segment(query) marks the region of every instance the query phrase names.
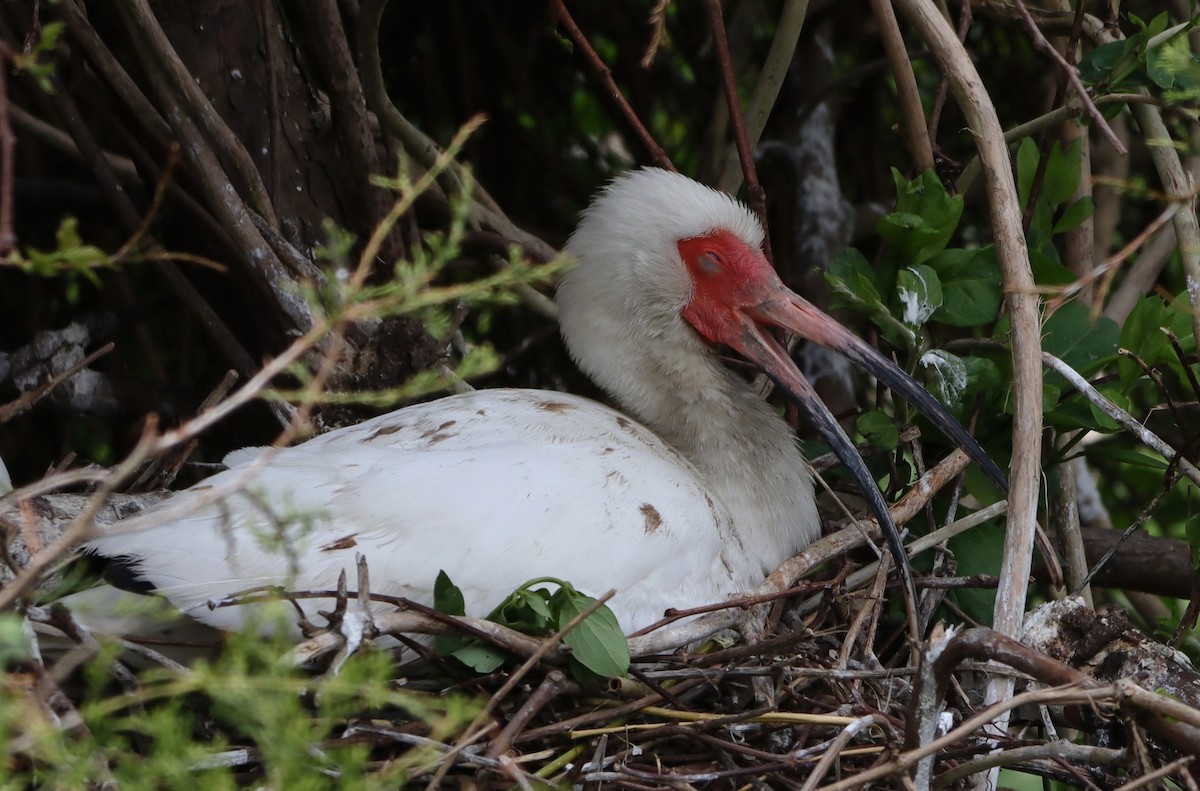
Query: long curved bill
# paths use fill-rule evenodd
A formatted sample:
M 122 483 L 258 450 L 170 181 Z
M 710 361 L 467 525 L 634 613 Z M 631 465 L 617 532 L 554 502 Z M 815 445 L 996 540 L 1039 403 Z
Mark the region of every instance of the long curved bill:
M 1001 489 L 1007 491 L 1008 484 L 1004 474 L 982 447 L 945 407 L 905 372 L 829 316 L 779 283 L 764 301 L 738 311 L 742 331 L 735 337 L 725 337 L 724 342 L 758 366 L 784 390 L 812 426 L 816 428 L 856 479 L 882 529 L 890 551 L 910 593 L 915 591 L 899 531 L 892 519 L 885 500 L 864 462 L 837 421 L 779 344 L 764 330 L 764 324 L 780 327 L 837 352 L 868 372 L 912 404 L 949 438 L 965 451 Z

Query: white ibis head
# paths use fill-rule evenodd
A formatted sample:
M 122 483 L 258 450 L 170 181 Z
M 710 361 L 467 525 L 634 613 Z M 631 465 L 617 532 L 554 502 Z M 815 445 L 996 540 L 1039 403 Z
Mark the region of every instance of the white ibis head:
M 1004 476 L 983 450 L 947 410 L 898 367 L 824 313 L 785 287 L 762 254 L 763 229 L 753 214 L 737 200 L 678 174 L 649 167 L 620 176 L 609 185 L 585 212 L 567 248 L 582 261 L 566 276 L 559 292 L 564 338 L 581 367 L 625 406 L 687 454 L 690 432 L 703 430 L 688 411 L 719 420 L 711 405 L 743 385 L 737 378 L 719 374 L 711 344 L 724 344 L 748 359 L 780 385 L 855 476 L 883 528 L 893 555 L 912 589 L 900 539 L 877 486 L 840 426 L 767 328 L 780 327 L 841 353 L 910 401 L 1004 487 Z M 745 435 L 735 421 L 723 420 L 717 427 L 736 435 L 730 441 L 748 446 L 752 454 L 762 437 Z M 710 441 L 707 448 L 691 448 L 688 454 L 699 467 L 706 463 L 700 454 L 718 452 Z M 814 524 L 798 543 L 807 543 L 818 534 Z M 769 465 L 773 460 L 750 458 L 749 463 Z

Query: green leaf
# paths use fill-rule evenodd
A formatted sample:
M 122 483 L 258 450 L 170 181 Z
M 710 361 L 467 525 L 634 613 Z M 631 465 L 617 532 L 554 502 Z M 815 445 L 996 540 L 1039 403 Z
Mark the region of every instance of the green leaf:
M 1075 282 L 1076 276 L 1068 269 L 1060 263 L 1050 258 L 1041 252 L 1031 249 L 1029 253 L 1032 271 L 1035 281 L 1038 285 L 1055 286 L 1067 285 Z
M 1049 415 L 1057 414 L 1061 411 L 1059 401 L 1062 390 L 1061 384 L 1057 383 L 1062 381 L 1058 378 L 1057 382 L 1044 382 L 1042 391 L 1043 409 L 1044 414 Z
M 465 616 L 465 601 L 461 590 L 454 584 L 443 570 L 439 570 L 434 586 L 434 608 L 445 614 L 455 616 Z
M 1126 320 L 1120 335 L 1120 345 L 1151 366 L 1174 356 L 1168 339 L 1161 330 L 1168 320 L 1168 308 L 1159 296 L 1148 295 L 1140 298 Z M 1117 363 L 1122 386 L 1128 387 L 1143 374 L 1142 368 L 1134 361 L 1122 356 Z
M 971 357 L 961 358 L 966 370 L 968 383 L 965 395 L 991 389 L 997 389 L 1001 387 L 1003 382 L 999 368 L 995 362 L 985 357 Z
M 1091 321 L 1089 309 L 1077 303 L 1068 303 L 1051 315 L 1043 324 L 1043 349 L 1061 359 L 1081 374 L 1086 374 L 1095 364 L 1116 353 L 1120 336 L 1120 327 L 1110 319 L 1102 317 L 1094 325 Z
M 856 423 L 857 430 L 871 446 L 885 450 L 894 450 L 899 443 L 899 433 L 893 417 L 881 411 L 868 411 L 859 416 Z
M 1064 233 L 1074 229 L 1091 216 L 1095 208 L 1093 200 L 1089 197 L 1085 196 L 1071 204 L 1055 224 L 1053 230 L 1054 234 Z
M 941 283 L 935 270 L 925 265 L 919 265 L 912 267 L 906 267 L 897 274 L 896 297 L 900 306 L 900 320 L 915 331 L 921 328 L 942 304 L 943 298 Z
M 940 349 L 934 349 L 921 356 L 920 364 L 927 371 L 926 382 L 933 395 L 944 404 L 954 407 L 960 403 L 968 384 L 968 373 L 966 365 L 960 357 Z
M 540 635 L 548 634 L 556 621 L 550 607 L 551 594 L 544 588 L 532 589 L 520 587 L 489 615 L 489 619 L 501 624 L 529 634 Z
M 826 282 L 834 293 L 835 297 L 841 297 L 839 306 L 855 308 L 869 315 L 877 311 L 886 310 L 877 287 L 873 279 L 870 265 L 862 254 L 854 248 L 846 248 L 833 258 L 824 275 Z
M 1192 53 L 1189 40 L 1184 30 L 1146 53 L 1147 74 L 1150 80 L 1165 91 L 1177 91 L 1194 90 L 1200 83 L 1200 60 Z
M 1044 410 L 1047 423 L 1060 431 L 1071 431 L 1080 429 L 1105 433 L 1111 433 L 1111 429 L 1107 428 L 1108 423 L 1104 424 L 1098 421 L 1090 403 L 1087 399 L 1073 391 L 1060 400 L 1061 388 L 1056 385 L 1046 384 L 1044 392 Z
M 1016 158 L 1017 168 L 1018 195 L 1020 204 L 1024 208 L 1028 204 L 1039 158 L 1037 145 L 1032 138 L 1026 137 L 1019 144 Z
M 994 575 L 999 573 L 1003 554 L 1004 529 L 992 521 L 950 539 L 948 545 L 957 562 L 957 574 L 965 576 L 980 574 Z M 996 593 L 995 589 L 958 589 L 951 594 L 958 605 L 973 619 L 985 625 L 992 623 Z
M 623 676 L 627 673 L 630 663 L 628 644 L 612 611 L 606 606 L 602 606 L 564 636 L 563 641 L 572 648 L 572 654 L 584 667 L 602 677 Z M 564 587 L 555 595 L 563 594 L 558 612 L 558 628 L 562 629 L 573 619 L 596 602 L 593 598 Z
M 989 324 L 997 319 L 1003 296 L 1002 277 L 993 246 L 989 246 L 975 250 L 947 249 L 929 260 L 928 266 L 936 271 L 941 283 L 942 303 L 933 316 L 936 320 L 952 326 L 969 327 Z
M 1094 418 L 1101 431 L 1114 432 L 1120 428 L 1119 424 L 1098 407 L 1089 401 L 1088 403 Z M 1123 392 L 1113 386 L 1099 388 L 1099 392 L 1116 406 L 1128 412 L 1130 407 L 1129 397 Z
M 1168 466 L 1166 461 L 1161 455 L 1112 446 L 1108 443 L 1100 443 L 1089 449 L 1088 454 L 1107 461 L 1148 470 L 1158 473 L 1164 472 Z
M 962 196 L 949 194 L 933 169 L 925 172 L 909 183 L 897 169 L 892 170 L 897 193 L 896 211 L 882 218 L 878 224 L 878 231 L 891 247 L 891 253 L 907 264 L 912 265 L 923 263 L 944 249 L 957 227 L 963 208 Z
M 461 591 L 451 580 L 443 570 L 439 570 L 434 586 L 434 608 L 440 612 L 454 616 L 465 616 L 465 602 Z M 443 656 L 453 656 L 459 651 L 476 644 L 476 640 L 458 635 L 436 635 L 433 640 L 434 651 Z
M 508 655 L 497 647 L 477 641 L 473 641 L 468 644 L 451 651 L 447 654 L 458 660 L 476 672 L 483 674 L 490 673 L 498 668 L 508 659 Z
M 1093 85 L 1112 85 L 1119 70 L 1127 68 L 1138 46 L 1138 38 L 1128 38 L 1101 45 L 1082 58 L 1078 66 L 1080 77 L 1086 83 Z
M 1066 151 L 1062 150 L 1061 142 L 1056 141 L 1051 148 L 1041 191 L 1039 197 L 1039 202 L 1044 200 L 1053 210 L 1070 198 L 1077 189 L 1081 175 L 1081 144 L 1077 139 Z

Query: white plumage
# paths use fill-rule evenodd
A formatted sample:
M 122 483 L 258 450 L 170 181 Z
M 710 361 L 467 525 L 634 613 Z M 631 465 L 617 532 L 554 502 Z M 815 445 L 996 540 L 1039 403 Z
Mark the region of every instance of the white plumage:
M 594 595 L 616 587 L 610 606 L 627 632 L 656 621 L 665 609 L 709 604 L 757 584 L 765 573 L 820 534 L 812 483 L 789 428 L 713 351 L 709 341 L 726 343 L 755 360 L 811 408 L 798 373 L 756 326 L 763 321 L 785 325 L 840 348 L 845 330 L 827 330 L 824 317 L 779 284 L 760 252 L 764 232 L 752 214 L 737 201 L 677 174 L 647 168 L 624 175 L 599 193 L 566 248 L 580 260 L 558 289 L 563 336 L 578 365 L 626 409 L 630 417 L 576 396 L 534 390 L 491 390 L 459 395 L 393 412 L 257 459 L 256 448 L 230 454 L 230 468 L 89 545 L 101 555 L 132 557 L 137 572 L 184 611 L 219 628 L 237 628 L 247 616 L 243 606 L 209 610 L 206 602 L 256 586 L 279 585 L 298 591 L 333 589 L 342 570 L 354 581 L 355 556 L 367 557 L 373 591 L 430 603 L 435 576 L 442 569 L 463 589 L 469 615 L 484 615 L 516 587 L 533 577 L 557 576 Z M 304 605 L 310 614 L 331 604 L 312 600 Z

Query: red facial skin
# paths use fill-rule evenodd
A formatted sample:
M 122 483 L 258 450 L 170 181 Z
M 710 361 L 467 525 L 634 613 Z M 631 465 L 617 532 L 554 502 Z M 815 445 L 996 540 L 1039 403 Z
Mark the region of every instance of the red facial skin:
M 686 321 L 710 342 L 727 344 L 745 331 L 746 319 L 738 315 L 739 311 L 760 304 L 782 285 L 760 251 L 751 248 L 730 231 L 718 231 L 709 234 L 680 241 L 677 246 L 680 255 L 692 278 L 694 285 L 693 298 L 681 313 Z

